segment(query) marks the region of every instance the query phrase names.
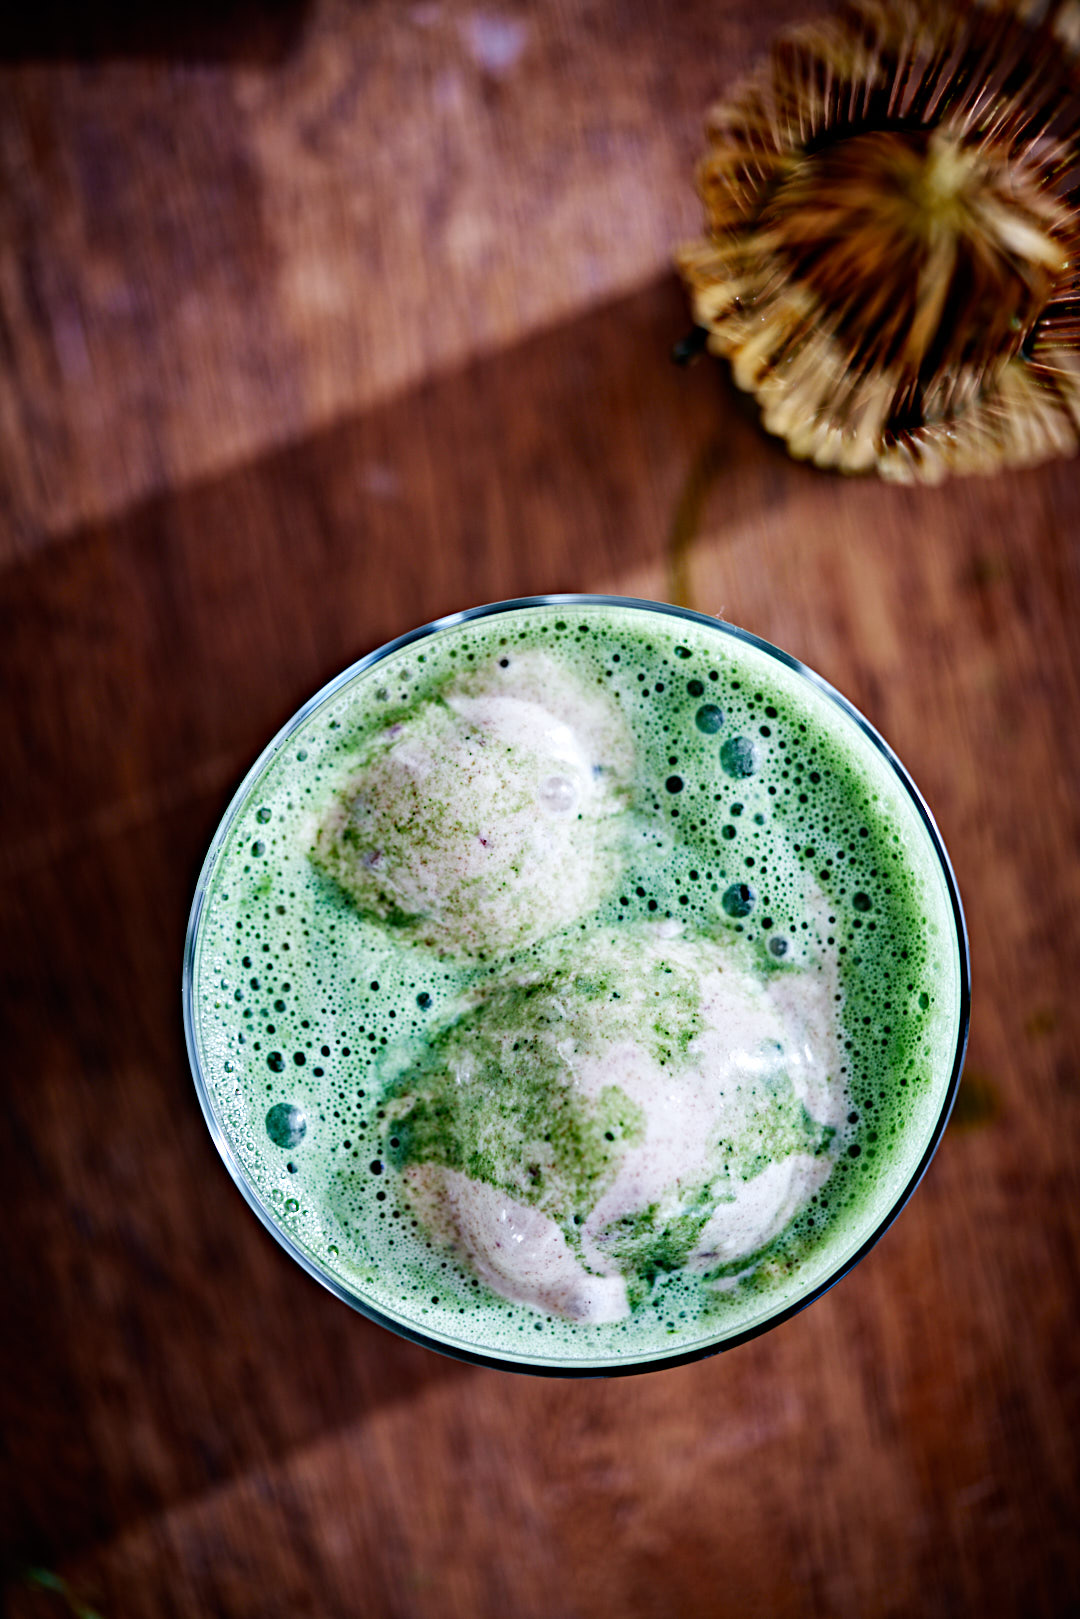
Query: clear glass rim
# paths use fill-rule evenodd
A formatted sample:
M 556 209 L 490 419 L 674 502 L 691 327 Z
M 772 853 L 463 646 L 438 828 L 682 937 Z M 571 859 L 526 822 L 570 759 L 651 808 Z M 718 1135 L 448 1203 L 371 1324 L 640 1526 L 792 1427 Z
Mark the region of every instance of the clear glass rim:
M 866 1256 L 902 1211 L 927 1170 L 948 1123 L 958 1089 L 966 1051 L 970 1017 L 970 961 L 967 928 L 954 871 L 932 813 L 904 765 L 883 737 L 852 703 L 806 664 L 760 637 L 725 620 L 671 604 L 638 598 L 582 593 L 568 593 L 516 598 L 466 609 L 439 618 L 395 638 L 357 660 L 315 693 L 264 747 L 236 789 L 212 839 L 198 877 L 185 939 L 182 984 L 183 1021 L 188 1055 L 198 1098 L 213 1141 L 235 1185 L 271 1235 L 310 1276 L 359 1313 L 407 1340 L 459 1361 L 515 1373 L 580 1379 L 641 1374 L 688 1364 L 739 1346 L 787 1321 L 825 1294 Z M 949 1080 L 934 1127 L 916 1168 L 866 1240 L 803 1296 L 738 1333 L 673 1353 L 595 1364 L 575 1362 L 544 1364 L 475 1350 L 424 1333 L 383 1313 L 320 1266 L 281 1225 L 247 1176 L 218 1117 L 203 1071 L 195 1032 L 194 999 L 195 954 L 207 885 L 220 851 L 257 778 L 307 719 L 359 674 L 406 647 L 467 622 L 499 614 L 548 606 L 609 607 L 644 611 L 698 624 L 758 649 L 808 681 L 856 725 L 891 768 L 914 807 L 939 864 L 950 900 L 958 959 L 960 989 L 955 1048 Z

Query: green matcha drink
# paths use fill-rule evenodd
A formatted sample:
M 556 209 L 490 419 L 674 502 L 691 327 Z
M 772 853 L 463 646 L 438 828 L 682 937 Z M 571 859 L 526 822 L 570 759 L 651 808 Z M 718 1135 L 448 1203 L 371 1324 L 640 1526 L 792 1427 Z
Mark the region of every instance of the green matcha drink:
M 579 1374 L 642 1370 L 708 1353 L 770 1325 L 816 1296 L 866 1250 L 903 1203 L 936 1146 L 958 1079 L 967 1019 L 967 955 L 956 887 L 933 823 L 898 762 L 856 712 L 795 661 L 728 625 L 659 605 L 586 596 L 501 604 L 428 626 L 366 658 L 314 699 L 266 750 L 237 794 L 207 857 L 193 908 L 185 972 L 185 1016 L 199 1095 L 226 1164 L 265 1223 L 319 1280 L 373 1318 L 443 1351 L 526 1370 Z

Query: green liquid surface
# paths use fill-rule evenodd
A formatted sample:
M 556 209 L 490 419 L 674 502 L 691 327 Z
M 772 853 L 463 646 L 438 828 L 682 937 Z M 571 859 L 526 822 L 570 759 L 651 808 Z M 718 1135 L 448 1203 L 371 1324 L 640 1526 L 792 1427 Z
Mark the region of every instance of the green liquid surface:
M 764 649 L 702 621 L 634 606 L 577 603 L 514 608 L 453 625 L 387 654 L 336 688 L 268 751 L 218 840 L 207 870 L 192 958 L 191 1013 L 197 1061 L 225 1150 L 265 1214 L 318 1271 L 372 1312 L 449 1350 L 531 1367 L 598 1372 L 695 1353 L 755 1328 L 820 1288 L 871 1237 L 909 1184 L 935 1131 L 952 1076 L 964 993 L 953 900 L 924 819 L 888 758 L 856 720 L 813 682 Z M 610 1027 L 660 1060 L 695 1039 L 695 1008 L 679 988 L 679 962 L 697 938 L 722 946 L 760 984 L 809 970 L 831 974 L 843 1117 L 824 1130 L 774 1086 L 756 1150 L 828 1152 L 827 1176 L 787 1225 L 747 1260 L 690 1272 L 680 1262 L 702 1221 L 685 1214 L 660 1226 L 648 1209 L 626 1222 L 616 1245 L 628 1278 L 629 1312 L 619 1320 L 580 1322 L 501 1297 L 432 1229 L 406 1180 L 410 1169 L 429 1161 L 514 1183 L 514 1129 L 554 1139 L 552 1163 L 522 1175 L 521 1199 L 564 1215 L 605 1177 L 605 1142 L 642 1139 L 641 1111 L 610 1086 L 587 1116 L 573 1113 L 540 1064 L 510 1086 L 500 1152 L 485 1158 L 470 1147 L 483 1133 L 443 1075 L 466 1060 L 496 1097 L 501 1067 L 534 984 L 600 983 L 604 967 L 643 936 L 680 938 L 663 983 L 675 986 L 647 1023 L 629 999 L 610 1012 Z M 363 915 L 319 848 L 320 829 L 387 730 L 440 703 L 446 693 L 539 652 L 620 712 L 632 742 L 616 836 L 588 911 L 548 938 L 454 952 L 408 915 Z M 751 1176 L 762 1167 L 736 1142 L 726 1173 Z

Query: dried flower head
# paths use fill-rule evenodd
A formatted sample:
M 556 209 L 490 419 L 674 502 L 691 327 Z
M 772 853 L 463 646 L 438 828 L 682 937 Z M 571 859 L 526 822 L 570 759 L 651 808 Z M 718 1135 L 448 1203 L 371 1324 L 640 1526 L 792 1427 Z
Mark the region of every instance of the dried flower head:
M 758 397 L 767 429 L 785 439 L 792 454 L 847 471 L 873 470 L 899 481 L 938 481 L 947 474 L 1026 464 L 1074 451 L 1080 438 L 1080 0 L 850 0 L 834 18 L 779 38 L 765 67 L 710 114 L 707 151 L 697 173 L 709 234 L 681 251 L 678 262 L 711 351 L 729 357 L 737 384 Z

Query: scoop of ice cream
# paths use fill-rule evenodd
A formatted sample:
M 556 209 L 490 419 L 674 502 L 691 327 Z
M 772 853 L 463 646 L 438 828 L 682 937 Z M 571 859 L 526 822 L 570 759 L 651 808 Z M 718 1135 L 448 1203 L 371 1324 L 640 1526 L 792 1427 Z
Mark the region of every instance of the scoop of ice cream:
M 627 1286 L 621 1275 L 595 1274 L 584 1267 L 554 1219 L 539 1208 L 514 1199 L 495 1186 L 448 1168 L 423 1164 L 408 1171 L 410 1203 L 428 1230 L 462 1253 L 483 1280 L 502 1296 L 569 1319 L 596 1323 L 620 1319 L 628 1313 Z
M 602 691 L 586 688 L 564 665 L 536 652 L 507 655 L 424 702 L 374 738 L 359 769 L 336 797 L 318 829 L 311 858 L 346 891 L 361 911 L 409 930 L 414 939 L 452 955 L 498 954 L 531 943 L 590 912 L 615 882 L 619 867 L 618 824 L 633 759 L 629 733 L 616 703 Z
M 401 1172 L 418 1216 L 431 1233 L 449 1243 L 495 1291 L 518 1302 L 584 1322 L 617 1319 L 648 1293 L 658 1275 L 686 1267 L 721 1283 L 779 1235 L 833 1168 L 831 1143 L 848 1104 L 835 1040 L 834 976 L 821 966 L 784 967 L 762 977 L 732 946 L 660 923 L 550 940 L 523 966 L 494 981 L 462 1015 L 434 1035 L 421 1059 L 393 1078 L 387 1089 L 388 1157 Z

